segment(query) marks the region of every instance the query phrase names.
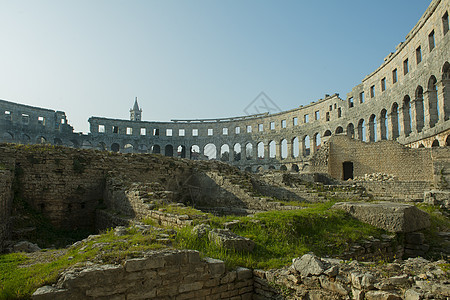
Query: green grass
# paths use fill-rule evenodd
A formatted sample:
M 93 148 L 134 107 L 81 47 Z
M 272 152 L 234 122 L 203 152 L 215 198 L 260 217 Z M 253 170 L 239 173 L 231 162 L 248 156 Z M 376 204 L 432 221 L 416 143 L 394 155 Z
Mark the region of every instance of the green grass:
M 181 229 L 176 237 L 177 247 L 199 250 L 207 256 L 224 260 L 230 266 L 243 266 L 253 268 L 261 268 L 265 269 L 281 267 L 289 263 L 291 259 L 309 252 L 313 252 L 318 255 L 323 256 L 342 253 L 347 250 L 348 245 L 370 235 L 379 236 L 386 232 L 360 222 L 341 211 L 329 209 L 333 203 L 316 204 L 301 210 L 265 212 L 257 215 L 253 218 L 249 217 L 232 218 L 228 217 L 212 218 L 209 224 L 213 227 L 219 227 L 223 223 L 232 219 L 239 219 L 242 223 L 232 231 L 238 234 L 249 238 L 257 243 L 253 253 L 238 253 L 234 251 L 226 251 L 209 242 L 207 237 L 199 238 L 192 234 L 189 227 Z

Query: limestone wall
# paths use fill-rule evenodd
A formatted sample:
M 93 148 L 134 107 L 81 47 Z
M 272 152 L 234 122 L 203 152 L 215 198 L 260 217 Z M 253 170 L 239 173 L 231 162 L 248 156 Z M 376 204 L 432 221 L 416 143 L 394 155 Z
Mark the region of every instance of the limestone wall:
M 95 265 L 79 270 L 64 271 L 55 287 L 46 286 L 39 289 L 34 293 L 32 299 L 37 300 L 50 299 L 54 300 L 63 299 L 159 299 L 252 299 L 253 289 L 253 275 L 251 270 L 243 268 L 227 271 L 224 262 L 209 258 L 201 259 L 197 251 L 185 250 L 167 250 L 161 252 L 147 253 L 146 257 L 126 260 L 123 265 Z
M 0 172 L 0 253 L 3 249 L 3 244 L 5 240 L 9 238 L 11 229 L 10 228 L 10 219 L 12 203 L 13 196 L 12 193 L 12 178 L 13 180 L 12 171 L 3 169 Z

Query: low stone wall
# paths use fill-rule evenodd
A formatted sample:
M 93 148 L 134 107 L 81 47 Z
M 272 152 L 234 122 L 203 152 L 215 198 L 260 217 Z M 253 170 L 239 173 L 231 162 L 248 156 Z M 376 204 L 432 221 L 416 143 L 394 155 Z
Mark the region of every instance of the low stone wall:
M 12 172 L 8 170 L 0 170 L 0 252 L 2 252 L 4 247 L 4 241 L 10 237 L 10 218 L 12 202 Z
M 128 259 L 123 265 L 94 265 L 78 270 L 72 270 L 64 272 L 55 286 L 45 286 L 38 289 L 33 295 L 32 300 L 95 299 L 181 299 L 234 299 L 239 300 L 252 299 L 253 291 L 253 275 L 251 270 L 243 268 L 238 268 L 232 271 L 227 271 L 224 262 L 209 258 L 201 259 L 197 251 L 187 250 L 167 250 L 158 252 L 149 253 L 143 258 Z
M 424 191 L 430 190 L 431 187 L 430 182 L 422 181 L 387 181 L 383 182 L 377 181 L 355 181 L 354 184 L 365 188 L 367 193 L 377 198 L 389 199 L 393 201 L 402 201 L 423 202 Z

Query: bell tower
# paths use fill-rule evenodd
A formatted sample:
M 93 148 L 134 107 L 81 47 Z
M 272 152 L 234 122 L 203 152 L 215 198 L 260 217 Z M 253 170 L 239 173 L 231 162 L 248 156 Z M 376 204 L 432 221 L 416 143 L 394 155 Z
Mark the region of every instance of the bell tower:
M 137 96 L 135 99 L 134 105 L 132 109 L 130 109 L 130 120 L 133 121 L 141 121 L 142 111 L 142 109 L 140 109 L 137 100 Z

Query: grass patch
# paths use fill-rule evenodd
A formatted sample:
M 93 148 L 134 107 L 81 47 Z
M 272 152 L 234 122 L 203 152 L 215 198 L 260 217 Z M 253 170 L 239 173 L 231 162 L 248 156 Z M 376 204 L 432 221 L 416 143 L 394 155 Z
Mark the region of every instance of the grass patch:
M 199 250 L 207 256 L 224 260 L 230 266 L 241 266 L 267 269 L 280 267 L 290 263 L 291 259 L 309 252 L 313 252 L 321 257 L 341 253 L 348 250 L 349 245 L 369 235 L 380 236 L 386 232 L 352 218 L 342 211 L 329 209 L 334 203 L 316 204 L 301 210 L 267 212 L 258 214 L 254 217 L 214 217 L 209 221 L 212 227 L 220 227 L 223 223 L 232 219 L 238 219 L 242 222 L 232 231 L 237 234 L 251 239 L 257 243 L 253 253 L 238 253 L 234 251 L 226 251 L 209 242 L 207 237 L 199 238 L 191 233 L 191 228 L 187 227 L 179 231 L 176 239 L 177 247 Z

